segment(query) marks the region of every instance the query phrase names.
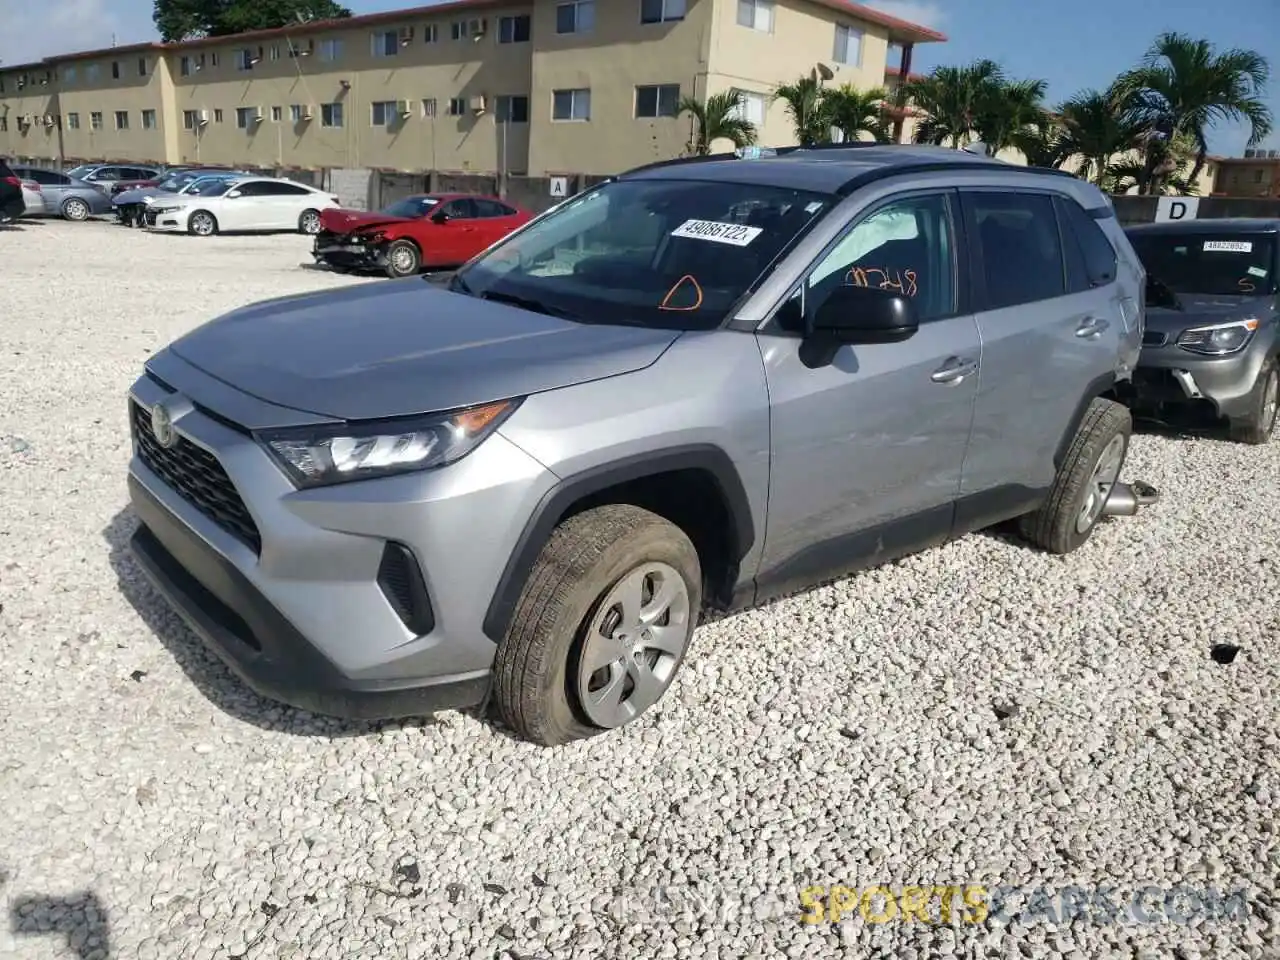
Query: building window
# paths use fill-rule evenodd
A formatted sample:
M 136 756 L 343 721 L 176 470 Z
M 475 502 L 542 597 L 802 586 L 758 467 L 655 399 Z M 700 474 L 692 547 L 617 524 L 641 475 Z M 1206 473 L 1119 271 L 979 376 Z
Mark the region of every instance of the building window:
M 389 126 L 395 123 L 399 116 L 396 101 L 378 101 L 371 104 L 371 117 L 373 126 Z
M 95 111 L 90 113 L 90 122 L 92 130 L 103 130 L 103 114 L 99 111 Z
M 590 33 L 594 28 L 594 17 L 595 7 L 594 0 L 576 0 L 576 2 L 560 3 L 556 9 L 556 33 L 562 35 L 581 33 Z
M 209 65 L 212 67 L 218 67 L 220 61 L 218 52 L 209 52 Z M 203 66 L 204 63 L 203 54 L 201 56 L 201 65 Z
M 434 119 L 437 115 L 437 102 L 435 98 L 422 99 L 422 117 L 425 119 Z
M 343 104 L 335 102 L 321 105 L 321 127 L 338 128 L 343 127 Z
M 468 35 L 468 23 L 464 20 L 456 20 L 451 23 L 451 39 L 455 41 L 465 39 Z
M 498 122 L 525 123 L 529 122 L 529 97 L 522 95 L 502 95 L 495 98 L 495 118 Z
M 686 13 L 686 0 L 641 0 L 641 23 L 648 24 L 684 20 Z
M 119 61 L 113 61 L 111 65 L 112 79 L 120 79 L 120 65 Z
M 191 57 L 185 56 L 180 57 L 180 75 L 185 77 L 190 75 L 192 71 Z
M 238 129 L 250 129 L 255 125 L 260 114 L 258 108 L 254 107 L 242 107 L 236 109 L 236 124 Z
M 224 119 L 223 112 L 222 108 L 218 108 L 214 110 L 213 119 L 215 123 L 222 123 Z
M 137 64 L 138 68 L 138 75 L 143 77 L 147 76 L 147 61 L 145 57 L 140 57 Z
M 530 41 L 531 23 L 530 15 L 500 16 L 498 23 L 498 43 L 513 43 L 526 42 Z
M 77 72 L 75 65 L 68 65 L 62 69 L 62 81 L 64 85 L 73 83 L 76 79 Z M 0 84 L 0 92 L 3 92 L 3 86 Z
M 271 106 L 271 120 L 273 123 L 277 123 L 281 122 L 283 113 L 281 106 Z
M 642 85 L 636 87 L 635 104 L 635 117 L 642 118 L 676 117 L 679 111 L 680 91 L 680 84 L 664 84 L 660 85 Z
M 86 66 L 85 71 L 86 82 L 91 84 L 97 81 L 100 76 L 101 69 L 99 64 L 95 63 Z
M 244 71 L 252 70 L 257 63 L 261 62 L 263 54 L 263 50 L 260 46 L 255 52 L 252 48 L 244 48 L 237 51 L 235 59 L 237 70 Z
M 553 104 L 552 119 L 567 121 L 572 120 L 585 121 L 590 119 L 590 89 L 585 89 L 553 90 Z
M 114 117 L 115 129 L 120 131 L 129 130 L 129 116 L 127 111 L 115 111 Z
M 275 61 L 280 60 L 281 50 L 280 44 L 274 44 L 270 47 L 269 54 L 270 60 Z
M 157 125 L 157 114 L 155 109 L 144 109 L 142 112 L 142 127 L 149 130 L 156 129 Z
M 299 104 L 292 104 L 290 107 L 290 112 L 291 122 L 298 123 L 303 121 L 304 117 L 304 113 L 303 106 Z
M 862 31 L 845 25 L 836 25 L 833 58 L 836 62 L 843 64 L 857 66 L 861 65 Z
M 466 110 L 466 104 L 464 98 L 451 98 L 449 104 L 448 115 L 456 117 L 465 115 Z
M 8 132 L 8 122 L 7 117 L 0 115 L 0 132 Z M 0 92 L 2 92 L 2 87 L 0 87 Z
M 327 39 L 321 41 L 320 48 L 320 59 L 327 61 L 335 61 L 341 58 L 343 51 L 343 41 L 339 39 Z
M 400 47 L 397 30 L 388 30 L 373 34 L 371 38 L 371 53 L 376 58 L 396 56 L 399 52 Z
M 1259 169 L 1254 172 L 1254 182 L 1258 184 L 1262 184 L 1264 177 L 1264 169 Z
M 774 0 L 738 0 L 737 17 L 737 23 L 742 26 L 759 31 L 769 33 L 773 32 L 774 24 Z
M 199 121 L 199 115 L 197 110 L 183 110 L 183 127 L 187 130 L 193 130 L 197 128 Z
M 436 43 L 439 39 L 439 28 L 437 23 L 428 24 L 423 27 L 423 43 Z
M 80 116 L 78 112 L 74 112 L 67 114 L 67 129 L 80 130 Z
M 759 128 L 764 124 L 767 104 L 767 97 L 763 94 L 741 91 L 735 91 L 741 94 L 741 104 L 734 112 L 734 116 L 739 119 L 747 121 Z

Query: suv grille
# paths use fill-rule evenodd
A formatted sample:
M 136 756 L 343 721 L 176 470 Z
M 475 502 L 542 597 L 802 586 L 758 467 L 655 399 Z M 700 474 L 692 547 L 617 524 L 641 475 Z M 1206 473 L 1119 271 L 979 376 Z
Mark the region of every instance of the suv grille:
M 151 427 L 149 412 L 135 401 L 131 401 L 131 425 L 139 457 L 146 465 L 191 504 L 257 553 L 262 545 L 258 529 L 231 480 L 218 460 L 211 453 L 179 436 L 174 447 L 164 448 L 156 439 Z

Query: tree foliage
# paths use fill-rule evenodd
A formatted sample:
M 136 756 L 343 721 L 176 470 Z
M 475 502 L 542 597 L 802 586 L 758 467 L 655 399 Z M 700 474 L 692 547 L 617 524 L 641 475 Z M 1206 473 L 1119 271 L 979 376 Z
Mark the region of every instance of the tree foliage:
M 332 0 L 155 0 L 153 19 L 163 41 L 170 42 L 229 35 L 247 31 L 277 28 L 297 23 L 348 18 L 352 11 Z
M 742 116 L 744 97 L 740 91 L 735 90 L 712 95 L 702 102 L 692 97 L 686 97 L 679 103 L 679 114 L 689 114 L 694 120 L 696 128 L 689 146 L 689 153 L 704 156 L 710 153 L 712 143 L 719 139 L 728 139 L 737 149 L 756 143 L 758 133 L 754 125 Z

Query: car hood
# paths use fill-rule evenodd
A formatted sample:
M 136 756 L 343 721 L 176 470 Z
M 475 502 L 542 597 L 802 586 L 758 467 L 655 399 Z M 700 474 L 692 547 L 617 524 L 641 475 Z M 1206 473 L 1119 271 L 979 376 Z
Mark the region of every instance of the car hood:
M 145 188 L 135 188 L 122 191 L 113 197 L 113 204 L 125 204 L 142 202 L 144 198 L 160 195 L 166 195 L 166 191 L 161 191 L 154 187 L 147 187 Z
M 1272 312 L 1274 298 L 1270 296 L 1252 296 L 1179 294 L 1178 298 L 1182 305 L 1182 310 L 1165 307 L 1148 306 L 1146 313 L 1145 324 L 1147 330 L 1163 332 L 1172 336 L 1188 328 L 1240 319 L 1255 318 L 1261 319 Z
M 635 371 L 653 364 L 680 332 L 601 324 L 580 324 L 443 290 L 417 277 L 276 299 L 242 308 L 207 323 L 171 344 L 171 352 L 212 376 L 262 400 L 309 413 L 350 421 L 439 411 L 540 392 Z
M 389 224 L 413 222 L 411 218 L 392 216 L 376 211 L 364 211 L 341 208 L 329 208 L 321 212 L 321 228 L 329 232 L 343 234 L 359 229 Z

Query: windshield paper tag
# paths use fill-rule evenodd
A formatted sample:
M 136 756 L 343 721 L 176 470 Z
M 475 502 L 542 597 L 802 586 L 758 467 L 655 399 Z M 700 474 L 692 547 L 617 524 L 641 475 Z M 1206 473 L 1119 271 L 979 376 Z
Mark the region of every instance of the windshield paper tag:
M 1252 252 L 1252 243 L 1239 241 L 1205 241 L 1201 249 L 1206 252 L 1227 252 L 1248 253 Z
M 1255 266 L 1251 266 L 1247 269 L 1247 273 L 1255 277 L 1264 278 L 1267 276 L 1267 270 L 1263 268 Z
M 671 236 L 695 239 L 699 239 L 741 247 L 745 247 L 763 232 L 761 228 L 721 222 L 696 220 L 690 219 L 671 232 Z

